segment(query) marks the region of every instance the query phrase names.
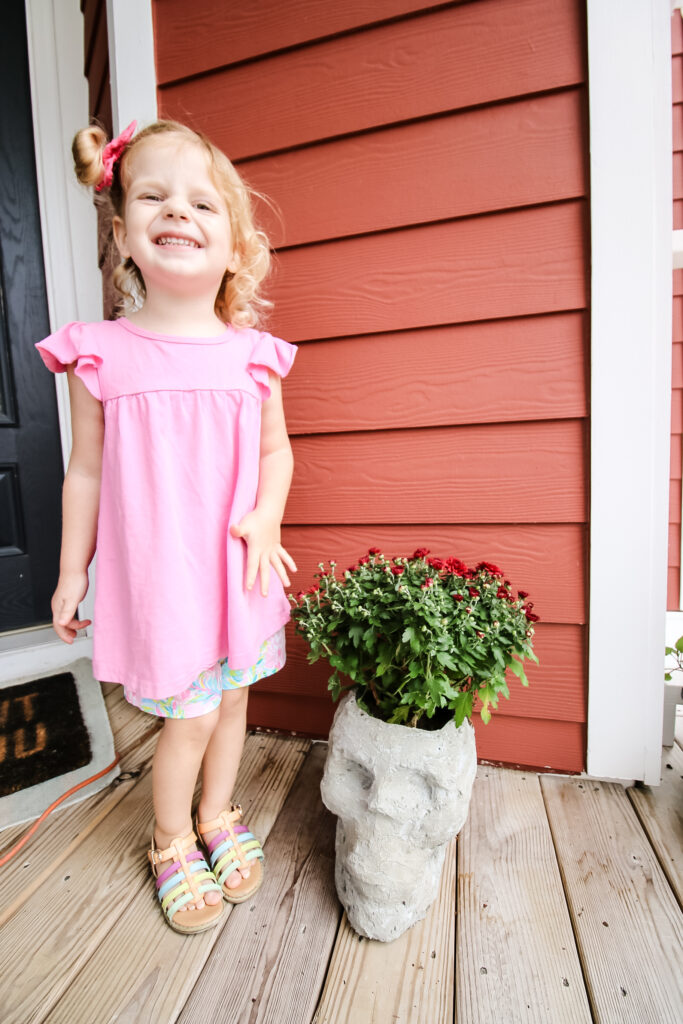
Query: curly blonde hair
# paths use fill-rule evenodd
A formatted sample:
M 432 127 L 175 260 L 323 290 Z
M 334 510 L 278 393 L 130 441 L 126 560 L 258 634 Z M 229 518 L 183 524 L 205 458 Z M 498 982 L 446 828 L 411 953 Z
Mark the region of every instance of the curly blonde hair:
M 159 120 L 144 128 L 133 137 L 114 166 L 113 177 L 108 193 L 112 214 L 123 218 L 129 177 L 127 167 L 130 154 L 144 140 L 163 135 L 175 135 L 204 149 L 217 185 L 223 196 L 227 206 L 235 249 L 239 257 L 237 270 L 234 274 L 226 270 L 215 300 L 215 312 L 220 319 L 237 327 L 256 325 L 272 304 L 259 294 L 260 287 L 270 268 L 271 256 L 268 237 L 255 226 L 252 197 L 259 196 L 242 179 L 228 158 L 203 134 L 175 121 Z M 102 183 L 104 175 L 103 151 L 108 139 L 100 126 L 94 124 L 76 133 L 72 147 L 76 176 L 85 185 L 96 186 Z M 130 256 L 114 268 L 113 283 L 120 295 L 123 312 L 131 312 L 144 302 L 146 290 L 142 274 Z

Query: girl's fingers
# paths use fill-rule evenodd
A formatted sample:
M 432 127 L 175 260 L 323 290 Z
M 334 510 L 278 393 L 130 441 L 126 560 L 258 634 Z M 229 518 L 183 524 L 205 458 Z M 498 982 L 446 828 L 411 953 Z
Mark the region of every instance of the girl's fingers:
M 92 620 L 79 620 L 72 618 L 70 622 L 66 623 L 57 622 L 53 622 L 53 627 L 60 639 L 69 644 L 73 643 L 78 631 L 90 625 Z
M 268 589 L 270 574 L 270 564 L 267 557 L 263 556 L 261 562 L 260 572 L 261 586 L 261 592 L 263 597 L 268 596 Z
M 286 571 L 278 554 L 274 552 L 271 556 L 271 562 L 277 574 L 284 585 L 289 586 L 291 585 Z
M 281 558 L 289 567 L 293 572 L 297 572 L 298 570 L 296 565 L 293 559 L 289 553 L 284 548 L 280 547 L 278 553 Z
M 247 561 L 246 581 L 247 589 L 251 590 L 255 582 L 259 567 L 259 559 L 254 550 L 248 550 Z

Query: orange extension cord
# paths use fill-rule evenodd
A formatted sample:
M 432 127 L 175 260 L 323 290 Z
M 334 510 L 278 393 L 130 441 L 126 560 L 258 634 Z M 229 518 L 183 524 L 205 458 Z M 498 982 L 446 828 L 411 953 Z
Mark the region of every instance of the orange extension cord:
M 52 811 L 71 795 L 84 787 L 102 777 L 111 771 L 120 760 L 118 753 L 112 763 L 93 776 L 82 781 L 71 788 L 52 803 L 31 826 L 25 834 L 0 860 L 0 868 L 9 862 L 24 846 L 42 823 Z

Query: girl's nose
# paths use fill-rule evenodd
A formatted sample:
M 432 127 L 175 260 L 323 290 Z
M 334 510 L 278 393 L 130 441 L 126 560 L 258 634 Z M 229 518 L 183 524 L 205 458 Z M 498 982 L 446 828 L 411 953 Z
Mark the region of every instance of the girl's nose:
M 168 219 L 188 219 L 187 209 L 184 203 L 180 200 L 169 197 L 166 202 L 164 212 L 164 217 Z

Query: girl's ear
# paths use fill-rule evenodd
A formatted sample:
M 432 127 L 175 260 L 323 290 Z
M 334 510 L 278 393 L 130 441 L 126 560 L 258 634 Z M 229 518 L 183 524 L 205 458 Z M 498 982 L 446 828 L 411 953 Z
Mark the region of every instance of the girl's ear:
M 124 222 L 120 216 L 116 215 L 112 221 L 112 226 L 115 243 L 121 257 L 126 260 L 130 255 L 130 250 L 127 244 L 127 235 Z
M 241 257 L 238 249 L 233 245 L 232 254 L 226 268 L 230 274 L 236 274 L 240 267 L 241 263 Z

